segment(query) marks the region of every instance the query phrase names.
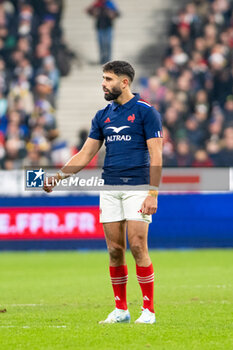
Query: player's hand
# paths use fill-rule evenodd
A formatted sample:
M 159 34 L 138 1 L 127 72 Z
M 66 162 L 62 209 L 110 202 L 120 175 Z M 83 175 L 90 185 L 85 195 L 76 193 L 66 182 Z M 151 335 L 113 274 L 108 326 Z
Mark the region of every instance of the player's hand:
M 53 189 L 56 185 L 55 179 L 57 179 L 57 177 L 55 176 L 51 176 L 47 178 L 46 179 L 46 185 L 44 182 L 43 190 L 48 193 L 50 193 L 54 190 Z
M 149 195 L 148 195 L 142 204 L 141 209 L 141 213 L 147 215 L 151 215 L 156 213 L 158 205 L 158 197 L 156 196 L 157 197 Z

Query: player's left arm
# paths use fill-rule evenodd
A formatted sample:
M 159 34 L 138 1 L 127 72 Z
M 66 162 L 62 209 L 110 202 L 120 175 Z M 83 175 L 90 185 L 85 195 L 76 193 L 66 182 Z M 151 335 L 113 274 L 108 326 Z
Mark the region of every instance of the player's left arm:
M 146 141 L 150 156 L 150 191 L 149 189 L 148 195 L 142 204 L 141 210 L 143 214 L 150 215 L 156 213 L 158 205 L 158 188 L 160 183 L 162 170 L 162 149 L 163 139 L 161 138 L 151 138 Z

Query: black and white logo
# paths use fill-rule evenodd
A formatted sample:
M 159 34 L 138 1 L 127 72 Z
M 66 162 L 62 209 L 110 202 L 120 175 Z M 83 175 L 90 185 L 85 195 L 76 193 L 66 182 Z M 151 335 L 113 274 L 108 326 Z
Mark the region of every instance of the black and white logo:
M 107 136 L 107 140 L 108 142 L 117 141 L 129 141 L 131 140 L 131 136 L 129 135 L 110 135 L 112 136 Z M 128 128 L 130 128 L 130 126 L 113 127 L 112 125 L 112 127 L 108 127 L 105 129 L 111 129 L 117 134 L 122 130 Z
M 122 126 L 118 128 L 116 127 L 111 126 L 113 127 L 108 127 L 105 129 L 111 129 L 116 133 L 118 134 L 120 131 L 126 128 L 130 128 L 130 126 Z
M 27 170 L 26 173 L 26 187 L 29 188 L 38 188 L 43 187 L 44 183 L 44 175 L 45 173 L 41 167 L 39 170 Z

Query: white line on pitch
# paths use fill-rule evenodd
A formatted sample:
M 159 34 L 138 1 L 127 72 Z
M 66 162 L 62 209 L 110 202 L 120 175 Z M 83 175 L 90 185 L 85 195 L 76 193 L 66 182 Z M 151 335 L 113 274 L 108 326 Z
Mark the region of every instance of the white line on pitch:
M 18 306 L 27 306 L 32 307 L 45 305 L 43 304 L 4 304 L 7 306 L 17 307 Z
M 0 328 L 21 328 L 25 329 L 36 328 L 44 328 L 42 327 L 36 327 L 24 326 L 8 325 L 0 325 Z M 52 326 L 54 325 L 50 325 L 45 327 L 52 328 L 67 328 L 67 326 L 66 325 L 54 326 L 56 325 Z

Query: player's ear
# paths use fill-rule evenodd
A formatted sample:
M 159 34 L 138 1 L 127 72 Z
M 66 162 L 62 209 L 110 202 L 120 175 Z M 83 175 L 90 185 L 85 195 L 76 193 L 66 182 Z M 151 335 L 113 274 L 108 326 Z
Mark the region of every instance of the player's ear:
M 129 80 L 129 78 L 127 77 L 123 77 L 122 81 L 123 87 L 124 88 L 125 88 L 130 85 Z

